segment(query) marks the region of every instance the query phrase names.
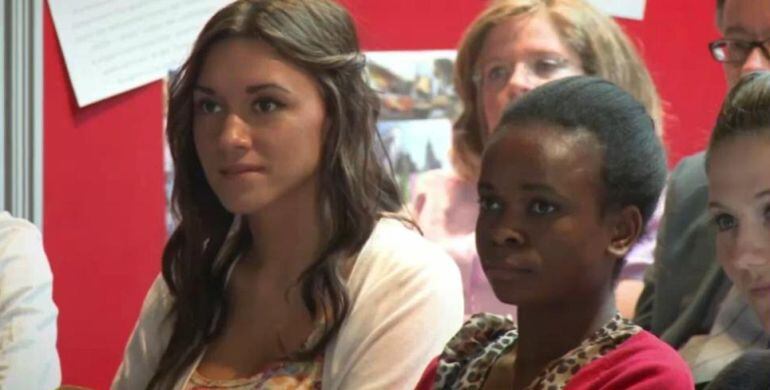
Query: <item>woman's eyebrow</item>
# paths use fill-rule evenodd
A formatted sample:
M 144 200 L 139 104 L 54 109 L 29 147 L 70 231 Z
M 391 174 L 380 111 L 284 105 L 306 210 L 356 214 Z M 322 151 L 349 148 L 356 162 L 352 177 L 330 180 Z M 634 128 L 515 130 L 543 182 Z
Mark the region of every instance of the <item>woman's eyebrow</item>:
M 201 85 L 197 85 L 197 84 L 193 87 L 195 91 L 201 92 L 210 95 L 216 95 L 215 91 L 212 88 Z
M 708 208 L 711 209 L 725 209 L 725 206 L 719 202 L 714 200 L 708 202 Z
M 249 85 L 245 87 L 246 92 L 250 94 L 254 94 L 267 89 L 267 90 L 274 89 L 281 91 L 285 93 L 291 93 L 291 91 L 284 87 L 275 83 L 263 83 L 261 84 Z
M 766 196 L 770 196 L 770 188 L 769 188 L 762 191 L 758 192 L 755 196 L 756 199 L 761 198 Z

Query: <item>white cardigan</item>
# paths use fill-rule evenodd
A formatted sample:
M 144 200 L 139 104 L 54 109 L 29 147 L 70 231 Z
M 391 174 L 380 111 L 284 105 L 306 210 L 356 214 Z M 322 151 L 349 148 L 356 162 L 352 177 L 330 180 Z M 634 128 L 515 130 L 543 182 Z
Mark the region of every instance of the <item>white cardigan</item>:
M 322 382 L 323 389 L 411 389 L 415 387 L 424 369 L 432 358 L 440 354 L 445 344 L 461 326 L 463 317 L 463 298 L 461 282 L 457 266 L 442 250 L 396 220 L 383 217 L 378 223 L 359 255 L 347 281 L 351 309 L 338 334 L 325 348 Z M 147 295 L 138 322 L 126 348 L 125 356 L 112 385 L 112 389 L 144 389 L 153 374 L 170 337 L 172 321 L 164 321 L 173 301 L 162 278 L 158 277 Z M 182 389 L 197 365 L 197 360 L 177 383 L 176 388 Z

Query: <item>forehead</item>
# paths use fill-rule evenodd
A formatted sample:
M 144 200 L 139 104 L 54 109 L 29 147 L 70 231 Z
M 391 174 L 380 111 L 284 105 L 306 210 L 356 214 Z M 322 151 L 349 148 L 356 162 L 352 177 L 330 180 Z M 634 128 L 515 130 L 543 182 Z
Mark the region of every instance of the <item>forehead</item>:
M 509 182 L 516 178 L 529 179 L 533 178 L 544 181 L 569 182 L 576 184 L 581 181 L 590 182 L 599 182 L 602 165 L 602 152 L 598 141 L 592 133 L 584 130 L 574 130 L 551 124 L 524 124 L 507 128 L 492 139 L 483 156 L 481 177 L 491 181 Z
M 752 194 L 770 187 L 770 134 L 770 130 L 765 130 L 764 134 L 738 136 L 734 138 L 725 140 L 712 150 L 708 170 L 709 183 L 711 195 L 717 197 L 733 193 L 748 192 Z
M 545 11 L 540 11 L 535 13 L 520 15 L 510 16 L 491 29 L 485 38 L 480 56 L 481 60 L 518 54 L 522 51 L 553 52 L 568 56 L 572 54 L 568 47 L 564 44 L 555 25 Z
M 724 34 L 741 34 L 750 35 L 763 38 L 770 36 L 770 0 L 726 0 L 723 10 L 721 25 Z
M 300 94 L 314 94 L 321 90 L 319 82 L 309 71 L 289 60 L 281 54 L 269 44 L 261 40 L 252 38 L 229 38 L 213 44 L 205 54 L 196 82 L 201 86 L 215 89 L 223 93 L 227 91 L 236 91 L 241 94 L 250 86 L 256 86 L 264 84 L 277 84 L 286 90 Z
M 285 68 L 294 68 L 291 64 L 287 61 L 270 45 L 260 40 L 251 38 L 228 38 L 212 44 L 204 55 L 198 77 L 202 80 L 226 76 L 230 78 L 268 74 L 272 71 Z

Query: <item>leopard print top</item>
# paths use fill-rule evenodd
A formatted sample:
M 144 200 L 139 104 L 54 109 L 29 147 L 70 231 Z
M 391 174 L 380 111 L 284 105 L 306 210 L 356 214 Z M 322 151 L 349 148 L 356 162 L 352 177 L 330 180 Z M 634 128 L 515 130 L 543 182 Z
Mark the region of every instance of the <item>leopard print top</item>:
M 477 390 L 481 389 L 495 361 L 515 344 L 518 336 L 517 328 L 509 318 L 496 315 L 483 313 L 472 316 L 446 346 L 439 359 L 434 387 L 438 390 L 460 389 L 467 390 Z M 552 361 L 534 381 L 528 386 L 526 390 L 556 390 L 563 389 L 567 383 L 582 367 L 607 354 L 632 336 L 641 331 L 640 327 L 616 314 L 610 321 L 578 346 L 560 358 Z

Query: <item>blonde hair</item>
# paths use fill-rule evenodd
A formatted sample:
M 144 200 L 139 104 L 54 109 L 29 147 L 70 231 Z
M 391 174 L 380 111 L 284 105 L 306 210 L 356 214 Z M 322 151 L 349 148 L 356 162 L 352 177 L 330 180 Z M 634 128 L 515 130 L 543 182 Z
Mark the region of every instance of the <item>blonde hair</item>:
M 478 59 L 486 38 L 492 29 L 513 17 L 536 14 L 542 11 L 549 17 L 560 37 L 569 48 L 579 56 L 584 74 L 599 76 L 623 88 L 643 104 L 655 122 L 658 135 L 663 136 L 662 123 L 663 112 L 659 96 L 646 66 L 628 37 L 612 18 L 602 13 L 583 0 L 495 0 L 474 21 L 465 32 L 458 50 L 454 79 L 455 87 L 463 105 L 463 110 L 453 126 L 453 140 L 452 163 L 457 173 L 465 179 L 474 180 L 478 175 L 481 154 L 484 146 L 481 135 L 486 125 L 479 104 L 477 85 L 473 79 Z

